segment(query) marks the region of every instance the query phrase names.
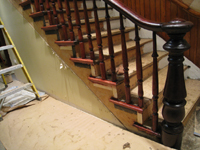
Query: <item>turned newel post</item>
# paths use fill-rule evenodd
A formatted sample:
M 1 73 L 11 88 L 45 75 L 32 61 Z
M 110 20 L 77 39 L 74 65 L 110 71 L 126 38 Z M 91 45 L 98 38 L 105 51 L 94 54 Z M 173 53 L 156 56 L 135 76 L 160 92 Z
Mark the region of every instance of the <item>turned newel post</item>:
M 185 115 L 185 111 L 184 107 L 186 103 L 185 98 L 187 94 L 186 93 L 185 83 L 184 78 L 183 61 L 184 61 L 183 55 L 184 51 L 188 50 L 191 46 L 182 38 L 185 36 L 186 32 L 190 31 L 193 25 L 191 22 L 180 19 L 176 19 L 168 23 L 164 23 L 162 26 L 163 31 L 167 33 L 168 34 L 170 38 L 167 42 L 163 47 L 165 50 L 169 52 L 168 62 L 169 60 L 168 68 L 168 72 L 164 91 L 163 96 L 164 94 L 163 104 L 164 102 L 162 113 L 164 120 L 162 123 L 162 143 L 167 146 L 178 149 L 180 149 L 181 146 L 183 127 L 182 121 Z

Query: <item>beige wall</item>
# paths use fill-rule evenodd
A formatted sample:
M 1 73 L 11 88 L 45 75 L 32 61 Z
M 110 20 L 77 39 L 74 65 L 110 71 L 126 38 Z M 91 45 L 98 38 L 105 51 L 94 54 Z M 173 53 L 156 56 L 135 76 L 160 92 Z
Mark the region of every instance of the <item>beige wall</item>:
M 0 16 L 2 19 L 21 56 L 36 86 L 36 87 L 65 102 L 76 107 L 86 111 L 98 117 L 113 123 L 117 125 L 122 126 L 120 122 L 116 118 L 98 99 L 85 85 L 70 69 L 71 68 L 64 67 L 60 70 L 60 64 L 63 64 L 61 60 L 54 54 L 52 50 L 34 29 L 23 17 L 8 0 L 1 0 L 0 9 Z M 20 71 L 16 71 L 17 79 L 24 81 L 24 77 L 22 77 L 22 73 Z
M 200 0 L 182 0 L 183 2 L 189 6 L 191 7 L 189 8 L 191 8 L 199 12 L 200 12 Z

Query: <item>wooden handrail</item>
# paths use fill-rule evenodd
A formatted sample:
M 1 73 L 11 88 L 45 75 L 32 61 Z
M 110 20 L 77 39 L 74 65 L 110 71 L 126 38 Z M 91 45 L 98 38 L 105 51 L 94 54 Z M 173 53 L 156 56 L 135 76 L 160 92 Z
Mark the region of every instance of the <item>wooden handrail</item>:
M 145 29 L 158 32 L 162 32 L 163 31 L 161 27 L 162 25 L 162 23 L 154 22 L 143 17 L 137 14 L 126 6 L 124 4 L 118 0 L 104 0 L 104 1 L 119 12 L 131 21 L 138 25 L 139 26 Z

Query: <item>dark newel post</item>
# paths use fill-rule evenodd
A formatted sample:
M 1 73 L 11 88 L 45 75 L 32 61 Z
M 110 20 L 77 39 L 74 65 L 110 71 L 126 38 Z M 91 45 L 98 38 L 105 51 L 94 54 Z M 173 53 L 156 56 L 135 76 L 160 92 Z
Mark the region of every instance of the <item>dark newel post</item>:
M 174 20 L 169 22 L 162 25 L 162 29 L 169 35 L 170 39 L 171 40 L 168 40 L 166 44 L 164 44 L 163 48 L 169 52 L 169 56 L 168 61 L 169 61 L 167 78 L 166 81 L 164 92 L 164 97 L 163 102 L 164 104 L 162 112 L 164 120 L 162 123 L 162 141 L 164 145 L 168 146 L 173 148 L 180 149 L 182 140 L 182 136 L 183 128 L 184 128 L 181 122 L 185 115 L 185 111 L 184 107 L 186 103 L 185 99 L 186 95 L 185 83 L 184 79 L 183 68 L 183 62 L 184 60 L 183 55 L 184 51 L 188 50 L 191 46 L 182 38 L 185 36 L 186 32 L 190 31 L 193 25 L 191 22 L 180 19 L 176 19 Z
M 90 52 L 90 59 L 93 60 L 95 59 L 95 55 L 94 54 L 92 41 L 91 36 L 91 30 L 88 16 L 86 2 L 87 1 L 83 0 L 84 15 L 85 19 L 86 32 L 87 34 L 89 46 Z
M 152 119 L 152 130 L 156 132 L 158 127 L 158 106 L 157 102 L 158 98 L 158 91 L 159 93 L 158 88 L 159 90 L 158 83 L 158 72 L 157 57 L 158 57 L 157 50 L 156 34 L 156 32 L 153 32 L 153 55 L 152 53 L 153 61 L 153 74 L 152 87 L 153 101 L 153 105 L 152 112 L 153 110 Z
M 113 43 L 111 29 L 110 22 L 110 18 L 108 10 L 108 7 L 106 3 L 105 2 L 106 17 L 105 15 L 107 25 L 107 29 L 108 41 L 109 54 L 110 54 L 111 65 L 112 81 L 115 82 L 117 81 L 116 73 L 115 69 L 116 71 L 114 57 L 114 52 Z
M 123 17 L 121 13 L 120 15 L 120 25 L 121 37 L 122 53 L 123 66 L 124 70 L 124 79 L 125 89 L 126 103 L 129 104 L 131 103 L 130 85 L 129 74 L 128 61 L 127 50 L 126 43 L 125 34 L 124 30 L 125 30 L 123 22 Z
M 135 23 L 135 34 L 136 50 L 136 67 L 137 71 L 138 87 L 138 104 L 141 109 L 143 106 L 143 76 L 142 63 L 141 59 L 140 44 L 140 39 L 138 31 L 138 27 Z

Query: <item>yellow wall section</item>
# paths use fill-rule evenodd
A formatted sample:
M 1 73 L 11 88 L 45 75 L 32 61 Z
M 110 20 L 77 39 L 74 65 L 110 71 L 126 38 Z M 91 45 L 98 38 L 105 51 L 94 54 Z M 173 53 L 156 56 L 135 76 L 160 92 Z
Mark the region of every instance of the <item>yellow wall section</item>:
M 22 58 L 36 87 L 65 102 L 76 107 L 94 115 L 98 117 L 113 123 L 119 126 L 123 126 L 116 118 L 98 99 L 72 71 L 68 68 L 62 67 L 64 68 L 60 69 L 60 65 L 62 62 L 53 52 L 52 50 L 28 22 L 23 17 L 13 5 L 7 0 L 2 0 L 0 6 L 0 16 L 4 23 Z M 17 78 L 24 81 L 21 71 L 16 71 Z

